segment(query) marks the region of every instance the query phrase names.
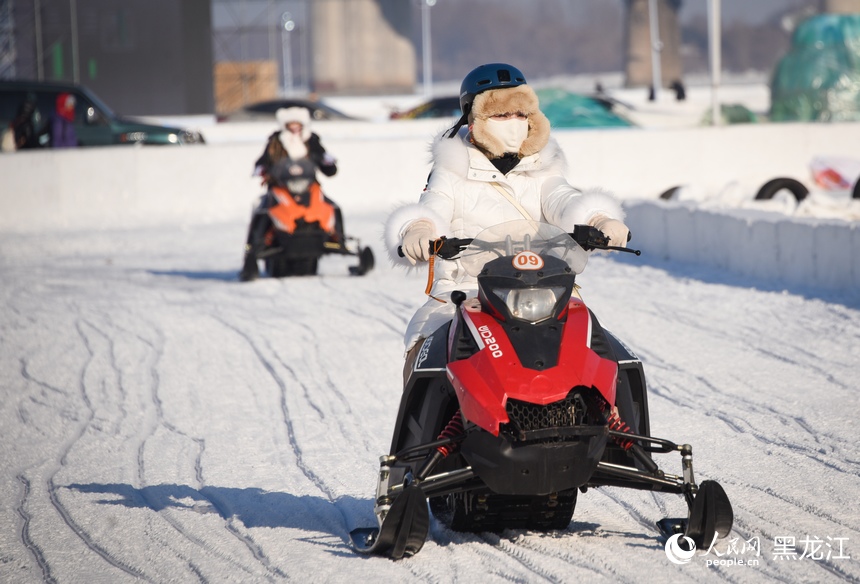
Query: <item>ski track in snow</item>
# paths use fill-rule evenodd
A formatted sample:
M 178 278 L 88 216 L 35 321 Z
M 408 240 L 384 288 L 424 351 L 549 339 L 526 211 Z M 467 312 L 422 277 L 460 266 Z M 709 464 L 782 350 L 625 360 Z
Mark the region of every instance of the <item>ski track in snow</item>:
M 50 567 L 44 555 L 38 545 L 34 543 L 30 536 L 30 524 L 31 516 L 27 509 L 27 504 L 30 494 L 31 489 L 29 480 L 19 474 L 16 478 L 22 485 L 22 491 L 16 511 L 23 521 L 20 530 L 20 537 L 23 544 L 27 550 L 35 559 L 41 572 L 44 582 L 55 582 L 54 578 L 51 576 Z
M 51 504 L 65 524 L 88 549 L 94 552 L 110 565 L 134 577 L 145 578 L 144 574 L 140 571 L 116 558 L 102 545 L 94 540 L 80 524 L 74 519 L 71 511 L 60 501 L 58 489 L 55 483 L 55 477 L 67 466 L 67 457 L 76 444 L 81 439 L 95 417 L 95 410 L 88 394 L 90 388 L 86 379 L 88 371 L 94 360 L 96 337 L 102 336 L 100 331 L 92 323 L 80 320 L 75 323 L 75 328 L 87 352 L 88 356 L 77 382 L 81 400 L 86 410 L 85 418 L 78 426 L 77 432 L 65 442 L 59 451 L 59 457 L 46 479 L 47 490 Z M 85 330 L 89 328 L 95 333 L 92 338 Z
M 15 532 L 0 533 L 0 581 L 40 582 L 135 581 L 263 582 L 298 581 L 539 582 L 860 582 L 857 559 L 779 561 L 769 557 L 774 536 L 844 537 L 851 555 L 860 539 L 860 516 L 854 506 L 860 469 L 852 417 L 858 402 L 832 407 L 827 398 L 850 400 L 856 390 L 860 314 L 856 306 L 697 281 L 684 274 L 597 257 L 583 274 L 584 297 L 602 322 L 644 359 L 654 435 L 694 445 L 697 480 L 716 479 L 725 487 L 736 509 L 732 537 L 762 539 L 760 566 L 705 566 L 703 557 L 681 567 L 668 562 L 654 521 L 685 512 L 676 495 L 602 488 L 581 492 L 570 528 L 550 535 L 512 530 L 499 534 L 453 533 L 433 518 L 427 544 L 417 556 L 396 562 L 354 554 L 348 546 L 348 530 L 371 522 L 378 456 L 387 450 L 399 399 L 403 332 L 413 311 L 423 302 L 424 275 L 396 271 L 381 262 L 364 278 L 345 276 L 346 264 L 323 261 L 319 277 L 236 283 L 235 242 L 223 239 L 223 226 L 193 228 L 193 237 L 157 229 L 115 234 L 118 246 L 100 249 L 101 236 L 80 233 L 41 242 L 37 253 L 5 257 L 0 249 L 0 384 L 5 398 L 0 415 L 5 454 L 3 519 Z M 668 473 L 680 474 L 680 456 L 662 454 L 657 460 Z M 0 244 L 20 244 L 17 236 L 0 236 Z M 369 233 L 376 225 L 353 223 Z
M 192 440 L 199 449 L 194 462 L 195 476 L 198 480 L 197 493 L 217 510 L 221 517 L 230 518 L 224 521 L 224 529 L 243 544 L 268 572 L 275 576 L 286 576 L 283 572 L 273 567 L 263 551 L 251 538 L 241 533 L 225 508 L 215 497 L 208 496 L 202 488 L 204 486 L 201 459 L 205 450 L 205 440 L 192 437 L 185 433 L 165 419 L 163 404 L 158 395 L 159 385 L 157 364 L 163 352 L 163 341 L 159 338 L 158 346 L 152 346 L 155 356 L 150 367 L 150 374 L 152 381 L 151 399 L 156 413 L 156 425 L 150 433 L 151 436 L 159 426 L 171 432 Z M 250 576 L 250 571 L 232 558 L 216 550 L 212 550 L 205 540 L 188 531 L 181 523 L 170 516 L 169 511 L 159 513 L 180 535 L 200 548 L 212 552 L 228 562 L 240 571 L 246 571 Z M 139 451 L 139 468 L 138 477 L 141 487 L 147 486 L 145 478 L 145 465 L 142 454 L 145 439 Z M 194 574 L 203 582 L 209 581 L 189 556 L 185 559 Z M 158 506 L 146 495 L 147 491 L 145 488 L 141 490 L 148 507 L 155 510 Z

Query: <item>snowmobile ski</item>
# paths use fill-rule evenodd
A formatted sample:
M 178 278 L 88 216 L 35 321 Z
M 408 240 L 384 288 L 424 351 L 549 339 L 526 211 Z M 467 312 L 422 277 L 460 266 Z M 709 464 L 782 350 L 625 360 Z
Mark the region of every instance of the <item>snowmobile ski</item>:
M 429 513 L 426 500 L 426 496 L 420 487 L 413 485 L 405 488 L 395 499 L 383 520 L 380 528 L 357 528 L 350 533 L 353 547 L 358 553 L 384 555 L 395 560 L 416 554 L 423 546 L 429 530 Z
M 733 511 L 729 500 L 723 488 L 715 481 L 706 480 L 699 485 L 687 519 L 677 518 L 665 518 L 656 523 L 662 536 L 667 539 L 674 535 L 681 534 L 685 537 L 690 538 L 698 549 L 707 548 L 717 537 L 724 538 L 730 533 L 733 522 Z
M 360 263 L 356 266 L 350 266 L 349 271 L 351 275 L 361 276 L 364 275 L 374 267 L 375 263 L 373 252 L 369 247 L 360 248 L 357 254 Z
M 698 548 L 709 547 L 716 537 L 722 538 L 727 536 L 731 530 L 733 522 L 733 511 L 729 500 L 723 488 L 715 481 L 705 480 L 699 486 L 690 513 L 685 535 L 693 540 Z

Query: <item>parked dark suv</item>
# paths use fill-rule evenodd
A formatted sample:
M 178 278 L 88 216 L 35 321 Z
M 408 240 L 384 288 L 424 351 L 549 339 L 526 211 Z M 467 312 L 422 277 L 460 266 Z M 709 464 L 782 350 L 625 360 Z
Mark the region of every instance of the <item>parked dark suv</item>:
M 72 94 L 76 99 L 74 125 L 80 146 L 95 146 L 121 144 L 193 144 L 205 142 L 198 132 L 171 127 L 142 123 L 116 115 L 101 100 L 85 87 L 71 83 L 60 82 L 16 81 L 0 80 L 0 128 L 8 127 L 29 92 L 35 95 L 38 121 L 37 131 L 46 130 L 50 114 L 54 111 L 57 95 L 64 92 Z M 43 144 L 47 142 L 47 134 L 40 137 Z

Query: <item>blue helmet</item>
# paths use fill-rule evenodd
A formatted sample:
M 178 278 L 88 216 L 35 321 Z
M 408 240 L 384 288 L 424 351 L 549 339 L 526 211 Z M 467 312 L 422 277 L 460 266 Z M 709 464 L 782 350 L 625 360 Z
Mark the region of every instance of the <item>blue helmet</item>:
M 510 65 L 502 63 L 493 63 L 479 66 L 468 73 L 462 82 L 459 97 L 462 114 L 469 115 L 475 96 L 487 90 L 524 85 L 527 83 L 525 77 L 519 69 Z
M 447 136 L 452 139 L 461 127 L 466 124 L 476 95 L 488 90 L 501 88 L 514 87 L 527 84 L 525 77 L 519 69 L 508 64 L 500 63 L 492 63 L 478 66 L 466 75 L 461 84 L 459 99 L 462 115 Z

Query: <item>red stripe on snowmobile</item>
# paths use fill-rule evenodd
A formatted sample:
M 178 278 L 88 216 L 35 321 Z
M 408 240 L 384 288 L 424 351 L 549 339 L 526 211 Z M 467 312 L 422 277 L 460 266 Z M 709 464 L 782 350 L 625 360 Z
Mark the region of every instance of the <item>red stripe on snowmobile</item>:
M 589 347 L 590 315 L 585 305 L 580 300 L 570 299 L 557 366 L 540 371 L 523 367 L 501 324 L 488 314 L 462 308 L 463 315 L 472 325 L 483 341 L 483 348 L 471 357 L 448 364 L 447 375 L 457 394 L 464 417 L 494 435 L 498 435 L 499 425 L 509 421 L 505 407 L 509 398 L 540 405 L 545 405 L 565 398 L 573 387 L 595 387 L 610 404 L 615 404 L 617 365 L 614 361 L 602 358 Z

